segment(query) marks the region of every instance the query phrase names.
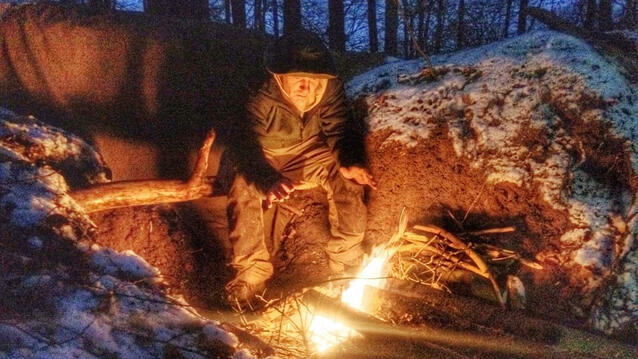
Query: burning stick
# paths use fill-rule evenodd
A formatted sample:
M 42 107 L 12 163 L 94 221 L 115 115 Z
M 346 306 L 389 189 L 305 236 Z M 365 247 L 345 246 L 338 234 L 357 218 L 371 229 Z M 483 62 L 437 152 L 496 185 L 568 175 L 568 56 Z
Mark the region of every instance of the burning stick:
M 210 196 L 213 192 L 213 187 L 214 178 L 209 178 L 205 176 L 208 165 L 208 159 L 211 147 L 215 138 L 215 131 L 210 131 L 198 153 L 197 161 L 193 173 L 187 181 L 171 180 L 151 180 L 123 181 L 100 184 L 83 189 L 72 191 L 69 195 L 88 213 L 117 208 L 144 205 L 180 202 L 194 200 L 206 196 Z
M 529 341 L 508 339 L 507 345 L 503 345 L 491 337 L 482 336 L 478 334 L 458 332 L 431 327 L 425 327 L 413 328 L 396 326 L 381 320 L 371 315 L 354 309 L 337 300 L 310 289 L 304 296 L 303 300 L 314 309 L 315 315 L 323 315 L 336 318 L 346 326 L 355 330 L 366 338 L 382 338 L 386 341 L 390 338 L 420 343 L 437 352 L 441 352 L 450 358 L 466 358 L 466 356 L 448 347 L 458 348 L 477 348 L 484 349 L 488 348 L 493 351 L 505 354 L 527 355 L 527 357 L 540 357 L 549 350 L 547 346 Z M 388 297 L 387 292 L 379 289 L 371 288 L 374 297 Z M 553 329 L 557 330 L 549 326 L 547 330 Z

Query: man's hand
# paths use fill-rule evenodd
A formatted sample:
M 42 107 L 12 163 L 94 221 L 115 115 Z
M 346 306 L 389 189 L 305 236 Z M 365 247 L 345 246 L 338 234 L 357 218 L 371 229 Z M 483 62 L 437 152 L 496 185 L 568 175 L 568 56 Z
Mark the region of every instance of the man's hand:
M 279 202 L 289 198 L 290 193 L 294 191 L 295 187 L 293 182 L 289 179 L 284 177 L 280 180 L 272 185 L 266 193 L 266 198 L 264 202 L 264 208 L 271 208 L 274 202 Z
M 377 184 L 373 177 L 366 168 L 361 167 L 354 165 L 356 166 L 342 167 L 339 168 L 340 173 L 347 179 L 351 179 L 361 185 L 367 185 L 376 191 L 377 187 L 376 188 Z

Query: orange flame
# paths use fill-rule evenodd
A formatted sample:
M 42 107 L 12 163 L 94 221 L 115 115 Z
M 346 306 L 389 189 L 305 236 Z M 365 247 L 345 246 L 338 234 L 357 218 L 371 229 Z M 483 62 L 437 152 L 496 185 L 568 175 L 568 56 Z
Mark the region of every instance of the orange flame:
M 385 265 L 394 254 L 395 250 L 387 250 L 385 246 L 379 246 L 374 249 L 370 257 L 365 262 L 364 268 L 357 274 L 357 278 L 350 281 L 347 289 L 342 293 L 341 300 L 342 302 L 355 309 L 365 312 L 364 303 L 364 297 L 365 287 L 368 286 L 380 288 L 385 281 L 384 278 L 386 271 Z M 309 328 L 310 338 L 318 352 L 323 352 L 332 347 L 343 342 L 349 338 L 358 335 L 356 331 L 339 322 L 336 318 L 328 318 L 317 314 L 313 319 Z

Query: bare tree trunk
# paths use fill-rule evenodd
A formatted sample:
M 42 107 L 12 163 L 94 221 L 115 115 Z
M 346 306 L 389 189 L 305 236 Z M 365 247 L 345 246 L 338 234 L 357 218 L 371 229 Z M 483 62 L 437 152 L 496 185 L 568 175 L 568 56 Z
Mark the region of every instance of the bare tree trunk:
M 424 4 L 424 0 L 418 0 L 417 5 L 417 31 L 416 29 L 417 42 L 420 44 L 424 43 L 423 42 L 423 30 L 425 14 L 424 15 L 425 9 Z
M 328 31 L 329 39 L 329 44 L 332 49 L 339 52 L 344 52 L 346 39 L 345 38 L 344 13 L 344 5 L 342 0 L 329 0 L 328 4 L 329 10 L 329 27 Z
M 434 0 L 428 0 L 428 4 L 426 13 L 425 22 L 425 27 L 423 33 L 423 41 L 422 45 L 424 49 L 428 49 L 428 42 L 430 34 L 430 22 L 432 13 L 432 9 L 434 5 Z
M 273 32 L 275 36 L 275 37 L 279 37 L 280 33 L 279 28 L 279 11 L 278 0 L 272 0 L 272 4 L 273 24 Z
M 113 0 L 88 0 L 88 4 L 90 7 L 104 11 L 111 10 L 116 2 Z
M 408 10 L 408 5 L 406 0 L 402 0 L 403 2 L 402 7 L 403 5 L 403 58 L 410 58 L 411 53 L 410 44 L 410 39 L 409 28 L 413 28 L 407 24 L 410 20 L 410 16 Z
M 445 5 L 445 0 L 437 0 L 437 24 L 434 37 L 434 52 L 440 52 L 442 45 L 442 41 L 444 25 Z
M 509 35 L 509 29 L 511 17 L 511 9 L 513 0 L 507 0 L 506 6 L 506 10 L 504 22 L 503 33 L 502 37 L 506 39 Z
M 268 7 L 268 0 L 260 0 L 261 4 L 261 9 L 260 28 L 259 27 L 260 32 L 265 33 L 266 31 L 266 14 Z
M 517 33 L 520 35 L 526 32 L 526 15 L 528 0 L 520 0 L 519 12 L 518 19 L 518 24 Z
M 375 53 L 378 51 L 378 39 L 377 32 L 376 9 L 376 0 L 367 0 L 367 10 L 368 26 L 369 44 L 370 52 Z
M 205 176 L 208 165 L 210 150 L 215 138 L 215 133 L 211 130 L 199 151 L 194 171 L 188 181 L 170 180 L 148 180 L 115 182 L 97 185 L 82 189 L 71 191 L 70 196 L 88 213 L 117 208 L 135 206 L 188 201 L 211 195 L 213 191 L 213 182 Z
M 612 30 L 613 25 L 612 18 L 612 0 L 600 0 L 598 13 L 599 15 L 599 31 L 608 31 Z
M 284 0 L 284 6 L 283 10 L 284 16 L 284 34 L 287 34 L 293 32 L 302 28 L 301 21 L 301 11 L 300 0 Z
M 465 0 L 459 0 L 458 9 L 457 37 L 456 44 L 457 49 L 462 48 L 465 44 L 465 23 L 464 25 L 465 19 Z
M 225 22 L 229 24 L 231 23 L 231 3 L 230 5 L 231 0 L 224 0 L 224 6 Z
M 170 16 L 174 16 L 184 18 L 191 18 L 204 20 L 208 20 L 209 16 L 208 0 L 145 0 L 145 12 L 155 15 Z
M 416 13 L 414 8 L 410 8 L 409 17 L 408 15 L 409 22 L 409 26 L 406 30 L 409 32 L 408 37 L 410 50 L 410 54 L 415 57 L 417 56 L 417 51 L 415 47 L 415 43 L 411 40 L 417 41 L 416 35 L 414 32 L 415 25 L 414 27 Z
M 584 28 L 588 30 L 589 31 L 595 31 L 595 22 L 596 18 L 597 10 L 596 0 L 587 0 L 586 5 L 586 10 L 584 22 Z
M 637 6 L 638 2 L 635 0 L 625 0 L 625 6 L 623 14 L 619 23 L 622 28 L 638 31 L 638 8 Z
M 232 12 L 233 24 L 238 27 L 242 28 L 246 28 L 246 17 L 245 0 L 232 0 Z
M 253 15 L 253 29 L 262 31 L 262 0 L 254 0 L 253 5 L 254 12 Z
M 397 55 L 397 40 L 398 18 L 398 7 L 397 0 L 385 0 L 385 37 L 384 52 L 389 55 Z

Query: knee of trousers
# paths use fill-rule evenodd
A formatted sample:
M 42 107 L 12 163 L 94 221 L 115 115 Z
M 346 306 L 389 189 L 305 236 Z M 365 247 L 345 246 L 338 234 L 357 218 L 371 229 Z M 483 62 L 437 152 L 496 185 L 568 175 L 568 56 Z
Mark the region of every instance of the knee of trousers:
M 263 261 L 269 261 L 269 254 L 265 243 L 264 230 L 262 202 L 262 196 L 260 191 L 253 185 L 246 182 L 244 178 L 238 176 L 233 183 L 228 200 L 227 208 L 229 232 L 229 239 L 233 248 L 233 264 L 239 266 L 251 266 L 253 262 Z
M 348 239 L 338 238 L 336 237 L 329 241 L 325 247 L 325 251 L 330 260 L 346 264 L 355 264 L 363 256 L 364 252 L 362 245 L 363 236 L 357 237 L 352 237 Z
M 331 225 L 331 231 L 334 236 L 340 237 L 345 239 L 350 238 L 362 238 L 365 231 L 367 220 L 367 209 L 363 200 L 364 194 L 364 190 L 363 186 L 346 179 L 342 175 L 338 174 L 329 183 L 330 188 L 328 188 L 329 214 Z

